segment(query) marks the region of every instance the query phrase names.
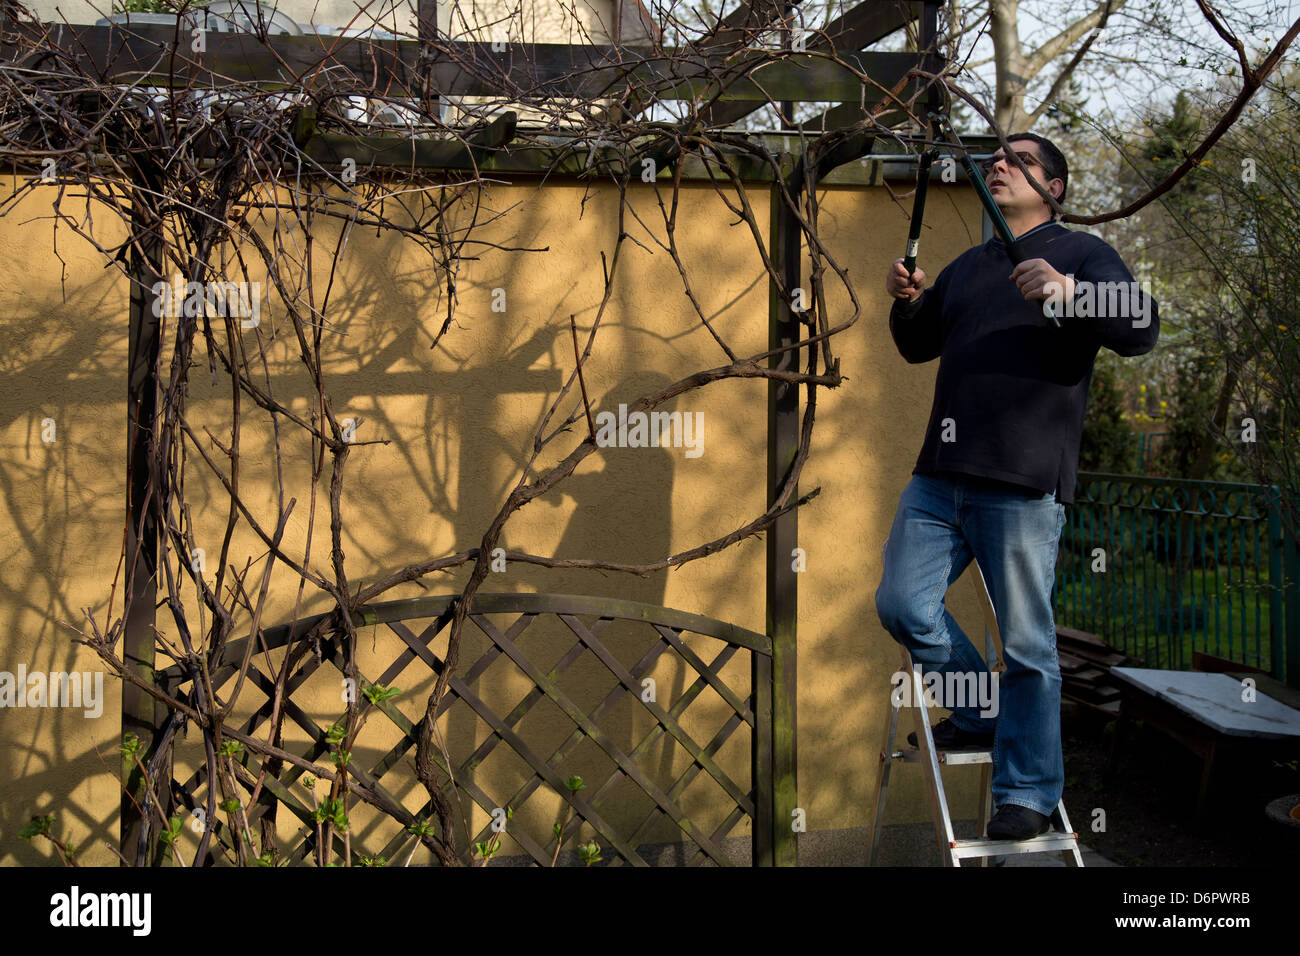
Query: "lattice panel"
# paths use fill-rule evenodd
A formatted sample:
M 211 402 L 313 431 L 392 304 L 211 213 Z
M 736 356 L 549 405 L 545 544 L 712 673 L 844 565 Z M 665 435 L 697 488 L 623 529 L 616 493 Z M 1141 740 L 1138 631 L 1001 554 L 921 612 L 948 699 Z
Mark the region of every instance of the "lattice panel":
M 721 843 L 747 817 L 754 822 L 760 801 L 771 801 L 771 781 L 755 783 L 753 755 L 771 748 L 772 728 L 755 717 L 770 712 L 770 643 L 766 637 L 712 620 L 635 602 L 553 595 L 489 595 L 477 601 L 462 639 L 461 660 L 437 715 L 452 767 L 438 759 L 446 797 L 463 800 L 464 819 L 484 821 L 467 841 L 458 821 L 457 848 L 466 863 L 473 862 L 473 843 L 492 838 L 491 815 L 496 808 L 512 808 L 500 852 L 525 854 L 548 867 L 556 854 L 554 807 L 567 804 L 561 843 L 571 848 L 580 834 L 594 836 L 606 861 L 646 866 L 640 847 L 686 835 L 685 862 L 730 865 Z M 365 614 L 368 637 L 357 639 L 358 709 L 366 718 L 348 769 L 406 823 L 429 819 L 432 805 L 413 771 L 417 724 L 433 681 L 446 665 L 434 646 L 446 644 L 450 598 L 427 598 L 379 605 Z M 316 683 L 340 685 L 347 666 L 337 635 L 302 655 L 291 670 L 284 702 L 284 749 L 328 766 L 330 717 L 314 717 L 294 696 Z M 287 855 L 294 863 L 310 860 L 317 839 L 301 768 L 286 764 L 276 777 L 264 776 L 259 802 L 248 811 L 253 833 L 274 801 L 306 825 Z M 352 829 L 353 858 L 382 857 L 400 866 L 418 838 L 351 795 L 347 811 L 364 822 Z M 274 698 L 274 671 L 262 653 L 254 655 L 247 681 L 264 702 L 239 728 L 247 734 L 264 734 Z M 174 790 L 187 808 L 206 802 L 206 769 L 201 766 Z M 230 681 L 245 651 L 242 641 L 233 643 L 213 678 L 218 687 Z M 401 697 L 372 704 L 360 691 L 375 684 L 404 689 Z M 262 767 L 245 755 L 241 784 L 247 802 Z M 265 651 L 286 645 L 287 627 L 266 632 Z M 740 751 L 746 756 L 743 781 L 726 772 Z M 570 793 L 564 781 L 581 775 L 586 788 Z M 178 667 L 167 676 L 183 695 Z M 220 820 L 213 823 L 218 837 L 230 844 Z M 650 700 L 646 679 L 655 681 L 656 699 Z M 346 705 L 333 716 L 341 725 Z

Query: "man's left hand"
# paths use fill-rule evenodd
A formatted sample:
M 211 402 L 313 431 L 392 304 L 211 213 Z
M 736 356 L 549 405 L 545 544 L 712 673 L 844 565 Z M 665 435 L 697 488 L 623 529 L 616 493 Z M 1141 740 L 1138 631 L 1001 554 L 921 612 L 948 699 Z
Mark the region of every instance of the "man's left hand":
M 1073 299 L 1075 284 L 1073 279 L 1058 272 L 1044 258 L 1027 259 L 1016 265 L 1010 277 L 1018 286 L 1025 299 L 1031 301 L 1049 299 L 1055 290 L 1065 300 Z M 1056 288 L 1048 289 L 1049 283 L 1057 283 Z

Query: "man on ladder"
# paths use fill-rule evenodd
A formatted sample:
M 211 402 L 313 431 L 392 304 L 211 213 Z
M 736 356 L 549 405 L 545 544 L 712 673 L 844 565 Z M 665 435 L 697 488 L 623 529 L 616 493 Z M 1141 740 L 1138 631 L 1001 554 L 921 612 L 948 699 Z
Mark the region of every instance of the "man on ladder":
M 954 676 L 938 686 L 986 686 L 992 680 L 985 662 L 943 604 L 948 589 L 974 559 L 982 572 L 994 608 L 1005 657 L 997 716 L 980 716 L 980 704 L 967 701 L 933 729 L 937 749 L 993 746 L 993 817 L 986 828 L 990 839 L 1024 841 L 1046 832 L 1062 795 L 1064 776 L 1060 726 L 1060 678 L 1051 595 L 1065 504 L 1074 500 L 1080 440 L 1093 362 L 1102 345 L 1123 356 L 1144 355 L 1156 344 L 1159 326 L 1155 303 L 1137 284 L 1119 256 L 1105 241 L 1053 222 L 1052 210 L 1000 148 L 984 166 L 985 183 L 1025 259 L 1013 266 L 1002 240 L 995 238 L 962 254 L 941 271 L 932 288 L 925 289 L 925 272 L 893 262 L 885 286 L 895 301 L 888 320 L 895 345 L 910 364 L 940 359 L 929 426 L 911 479 L 900 499 L 885 551 L 884 573 L 874 598 L 881 623 L 926 672 Z M 1066 160 L 1050 140 L 1027 132 L 1006 140 L 1041 186 L 1063 201 L 1068 179 Z

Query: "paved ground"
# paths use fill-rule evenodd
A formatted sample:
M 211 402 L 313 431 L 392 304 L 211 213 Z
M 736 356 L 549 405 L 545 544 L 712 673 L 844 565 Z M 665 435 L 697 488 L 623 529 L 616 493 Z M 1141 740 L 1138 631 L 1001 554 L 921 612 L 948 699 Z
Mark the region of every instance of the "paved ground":
M 866 867 L 870 856 L 870 833 L 867 827 L 843 830 L 810 832 L 798 836 L 799 866 Z M 927 824 L 902 824 L 885 827 L 878 865 L 888 867 L 925 867 L 942 865 L 934 840 L 934 828 Z M 642 856 L 654 866 L 682 866 L 693 845 L 677 843 L 642 847 Z M 1059 855 L 1047 853 L 1009 855 L 1003 865 L 1021 867 L 1066 867 Z M 736 838 L 723 841 L 723 849 L 729 854 L 734 865 L 746 866 L 750 857 L 749 838 Z M 1082 850 L 1085 867 L 1120 865 L 1085 846 Z M 974 820 L 956 821 L 955 829 L 959 838 L 975 836 Z M 530 865 L 530 860 L 524 857 L 498 858 L 492 861 L 492 866 Z M 581 865 L 575 853 L 562 853 L 557 865 L 564 866 Z M 977 861 L 968 861 L 965 866 L 979 865 Z

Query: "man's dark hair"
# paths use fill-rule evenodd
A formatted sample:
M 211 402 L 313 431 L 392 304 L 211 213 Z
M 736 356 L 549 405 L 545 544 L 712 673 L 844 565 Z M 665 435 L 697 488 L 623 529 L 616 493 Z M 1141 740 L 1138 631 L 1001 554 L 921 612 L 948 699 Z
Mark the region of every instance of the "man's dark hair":
M 1023 132 L 1010 135 L 1006 137 L 1008 144 L 1017 140 L 1029 140 L 1039 146 L 1046 177 L 1048 181 L 1057 178 L 1061 179 L 1063 183 L 1063 189 L 1061 194 L 1057 199 L 1058 203 L 1063 203 L 1068 187 L 1068 166 L 1065 158 L 1061 151 L 1047 138 L 1031 132 Z M 1043 187 L 1047 190 L 1047 182 L 1042 182 Z

